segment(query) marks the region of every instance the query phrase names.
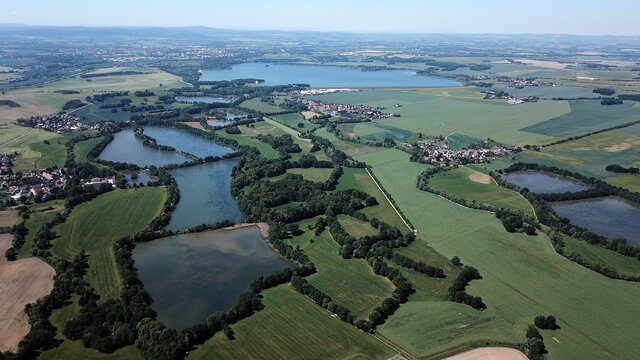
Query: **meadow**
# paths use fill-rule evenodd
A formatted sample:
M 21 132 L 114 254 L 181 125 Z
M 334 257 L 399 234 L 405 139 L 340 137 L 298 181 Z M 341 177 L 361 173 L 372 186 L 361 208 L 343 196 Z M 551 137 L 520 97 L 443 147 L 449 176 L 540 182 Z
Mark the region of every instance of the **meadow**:
M 246 108 L 252 110 L 261 112 L 265 114 L 270 115 L 279 114 L 288 111 L 283 109 L 264 102 L 259 98 L 253 98 L 242 102 L 239 106 L 242 108 Z
M 354 237 L 359 238 L 366 236 L 371 236 L 375 235 L 379 233 L 379 231 L 373 227 L 370 223 L 359 220 L 347 215 L 338 215 L 337 218 L 338 221 L 347 232 Z
M 611 266 L 620 273 L 629 275 L 640 276 L 640 261 L 636 258 L 622 255 L 612 250 L 597 246 L 591 245 L 583 241 L 578 240 L 568 236 L 563 236 L 565 244 L 564 253 L 569 254 L 573 252 L 577 253 L 591 262 L 597 264 L 605 264 Z
M 33 170 L 36 165 L 37 160 L 43 155 L 32 148 L 32 144 L 42 143 L 46 140 L 52 141 L 61 135 L 51 132 L 47 132 L 40 129 L 34 129 L 23 127 L 11 127 L 0 131 L 0 153 L 7 154 L 18 153 L 13 169 L 15 171 L 26 171 Z
M 36 142 L 29 145 L 32 150 L 42 155 L 35 161 L 35 169 L 42 169 L 50 167 L 63 167 L 67 159 L 67 150 L 65 144 L 69 141 L 83 135 L 91 135 L 95 134 L 95 131 L 79 131 L 77 132 L 72 132 L 66 133 L 61 136 L 48 140 L 49 144 L 42 142 Z
M 60 236 L 53 241 L 52 253 L 56 256 L 69 261 L 83 249 L 90 255 L 87 279 L 98 294 L 107 299 L 117 298 L 120 294 L 120 275 L 115 260 L 113 249 L 114 242 L 123 236 L 132 235 L 145 229 L 154 218 L 160 214 L 167 196 L 166 190 L 161 187 L 149 187 L 137 189 L 116 190 L 99 196 L 91 201 L 83 203 L 74 208 L 66 221 L 53 229 Z
M 41 212 L 35 212 L 31 213 L 29 219 L 26 220 L 25 225 L 28 230 L 28 232 L 25 238 L 25 242 L 18 252 L 17 256 L 19 259 L 28 257 L 32 256 L 32 249 L 34 241 L 35 235 L 40 228 L 47 223 L 54 219 L 56 215 L 60 210 L 60 206 L 56 204 L 57 210 L 52 210 Z M 53 202 L 48 202 L 54 205 L 56 205 Z
M 357 157 L 373 166 L 373 171 L 422 235 L 420 239 L 447 258 L 458 255 L 463 263 L 476 267 L 482 276 L 483 280 L 475 280 L 467 287 L 467 292 L 475 296 L 481 296 L 488 308 L 481 312 L 464 305 L 447 302 L 411 301 L 403 306 L 379 329 L 379 333 L 417 357 L 430 357 L 480 341 L 523 342 L 525 327 L 539 314 L 553 314 L 558 320 L 561 330 L 543 332 L 550 359 L 579 359 L 612 357 L 618 359 L 633 359 L 640 350 L 640 345 L 634 340 L 636 324 L 640 311 L 637 306 L 637 299 L 640 294 L 640 284 L 609 279 L 570 261 L 555 253 L 546 235 L 531 236 L 507 233 L 493 214 L 464 208 L 439 197 L 416 189 L 416 177 L 425 169 L 424 165 L 409 162 L 407 154 L 392 149 Z
M 293 174 L 302 175 L 304 179 L 311 181 L 323 183 L 327 181 L 333 170 L 332 168 L 293 168 L 291 169 L 287 169 L 286 174 L 285 174 L 271 178 L 271 180 L 279 180 L 284 178 L 288 174 Z
M 470 201 L 474 201 L 498 208 L 506 208 L 519 211 L 530 216 L 535 216 L 532 206 L 518 192 L 498 186 L 491 177 L 469 168 L 463 166 L 449 171 L 439 173 L 429 179 L 429 186 L 436 190 L 445 192 L 457 198 L 461 198 Z M 477 178 L 481 180 L 473 181 Z
M 232 325 L 236 340 L 228 340 L 220 331 L 211 339 L 190 353 L 187 359 L 192 360 L 217 358 L 224 359 L 288 359 L 292 358 L 305 359 L 387 359 L 395 354 L 393 350 L 374 338 L 343 322 L 320 307 L 288 285 L 282 285 L 262 292 L 264 308 L 250 317 Z
M 75 162 L 80 163 L 86 162 L 88 161 L 87 157 L 89 152 L 103 139 L 102 135 L 101 137 L 92 138 L 87 140 L 81 141 L 75 144 L 74 146 Z
M 257 149 L 264 158 L 271 159 L 275 159 L 279 157 L 279 152 L 271 147 L 269 144 L 262 142 L 256 139 L 257 135 L 262 134 L 264 135 L 269 134 L 276 136 L 283 135 L 284 131 L 277 127 L 263 121 L 252 124 L 252 127 L 242 125 L 240 128 L 243 133 L 235 135 L 233 134 L 228 134 L 223 130 L 215 132 L 222 137 L 236 140 L 239 145 L 251 146 Z
M 299 113 L 290 113 L 286 114 L 272 116 L 272 119 L 291 128 L 296 129 L 301 131 L 306 130 L 314 129 L 319 127 L 319 125 L 313 124 L 305 119 L 305 117 Z M 302 128 L 297 125 L 299 124 L 303 124 Z

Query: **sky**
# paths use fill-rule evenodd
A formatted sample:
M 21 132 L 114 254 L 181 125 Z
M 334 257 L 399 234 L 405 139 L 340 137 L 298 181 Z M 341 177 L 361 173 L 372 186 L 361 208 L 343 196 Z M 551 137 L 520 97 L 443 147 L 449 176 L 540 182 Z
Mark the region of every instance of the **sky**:
M 286 30 L 417 33 L 543 33 L 594 35 L 640 35 L 640 0 L 537 0 L 533 1 L 475 0 L 287 0 L 84 0 L 0 0 L 0 23 L 43 25 L 120 26 L 203 26 L 233 29 Z

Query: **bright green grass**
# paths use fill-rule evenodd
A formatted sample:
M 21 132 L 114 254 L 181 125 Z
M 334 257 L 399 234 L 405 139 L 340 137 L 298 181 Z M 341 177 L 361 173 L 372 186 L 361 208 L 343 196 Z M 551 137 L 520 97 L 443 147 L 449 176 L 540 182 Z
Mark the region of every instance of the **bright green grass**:
M 534 125 L 522 128 L 522 130 L 543 135 L 552 136 L 564 136 L 572 134 L 597 130 L 637 120 L 640 115 L 640 109 L 634 108 L 632 102 L 628 101 L 621 105 L 605 106 L 601 105 L 599 100 L 570 100 L 571 112 Z
M 55 256 L 69 260 L 84 248 L 90 256 L 89 262 L 90 266 L 87 275 L 87 280 L 100 296 L 107 298 L 117 298 L 120 294 L 120 276 L 113 251 L 113 242 L 124 236 L 132 235 L 145 229 L 152 219 L 160 214 L 167 196 L 166 189 L 159 187 L 148 187 L 138 189 L 116 190 L 99 196 L 91 201 L 80 204 L 72 212 L 66 222 L 54 228 L 60 237 L 53 241 L 52 251 Z
M 479 183 L 471 180 L 469 177 L 478 172 L 466 167 L 460 167 L 458 168 L 437 174 L 429 179 L 429 184 L 433 189 L 445 192 L 455 197 L 464 199 L 468 201 L 474 201 L 498 208 L 506 208 L 520 211 L 530 216 L 535 216 L 531 205 L 517 192 L 498 186 L 493 180 L 488 184 Z
M 640 311 L 637 302 L 640 292 L 640 284 L 609 279 L 570 261 L 555 253 L 547 236 L 543 234 L 533 237 L 522 234 L 507 233 L 493 214 L 464 208 L 432 194 L 418 190 L 415 184 L 417 176 L 425 169 L 424 165 L 408 162 L 408 155 L 394 150 L 384 150 L 394 156 L 396 161 L 377 161 L 378 154 L 358 157 L 372 165 L 375 173 L 422 235 L 422 239 L 447 258 L 458 255 L 464 263 L 477 268 L 484 279 L 472 281 L 467 290 L 470 294 L 482 297 L 488 308 L 481 312 L 464 305 L 446 302 L 440 303 L 409 301 L 378 330 L 381 334 L 417 356 L 433 355 L 462 344 L 484 339 L 509 342 L 523 342 L 525 327 L 539 314 L 554 314 L 562 328 L 552 334 L 560 341 L 544 341 L 550 353 L 548 359 L 574 359 L 601 358 L 634 359 L 640 351 L 640 345 L 634 338 Z
M 74 341 L 65 340 L 61 345 L 53 349 L 44 352 L 37 358 L 40 360 L 91 360 L 95 359 L 104 360 L 142 360 L 143 357 L 136 347 L 132 345 L 120 349 L 111 354 L 107 354 L 99 352 L 96 350 L 85 348 L 82 344 L 80 340 Z
M 312 229 L 300 240 L 305 243 L 308 238 L 313 239 L 313 243 L 309 243 L 303 250 L 315 265 L 319 272 L 308 277 L 308 281 L 322 291 L 332 297 L 333 301 L 348 308 L 361 319 L 366 319 L 371 311 L 382 303 L 384 299 L 390 296 L 393 291 L 394 287 L 385 277 L 375 275 L 365 259 L 343 259 L 339 254 L 339 246 L 327 232 L 315 237 Z M 294 245 L 298 245 L 298 239 L 293 238 L 290 242 Z
M 402 231 L 407 231 L 408 229 L 391 205 L 386 199 L 384 195 L 368 174 L 365 169 L 359 168 L 344 168 L 344 173 L 340 178 L 336 190 L 356 189 L 375 197 L 379 204 L 362 210 L 369 218 L 376 218 L 391 225 L 396 227 Z
M 252 98 L 241 103 L 240 106 L 249 109 L 264 113 L 265 114 L 276 114 L 281 113 L 287 111 L 283 109 L 269 104 L 264 102 L 259 98 Z
M 53 210 L 52 211 L 42 212 L 35 212 L 30 214 L 30 218 L 26 220 L 25 224 L 28 230 L 28 233 L 25 238 L 25 242 L 21 249 L 18 252 L 18 258 L 23 258 L 32 256 L 32 251 L 34 239 L 35 235 L 40 228 L 47 223 L 55 218 L 57 211 Z
M 312 140 L 309 139 L 301 138 L 298 131 L 270 118 L 265 118 L 265 122 L 279 128 L 287 134 L 291 135 L 294 139 L 298 140 L 304 143 L 308 143 Z
M 311 181 L 323 183 L 327 181 L 329 177 L 333 170 L 332 168 L 294 168 L 290 169 L 287 169 L 286 174 L 297 174 L 302 175 L 304 179 Z M 279 176 L 271 178 L 273 180 L 279 180 L 287 176 L 283 174 Z
M 325 138 L 329 140 L 334 144 L 335 148 L 344 152 L 350 156 L 360 155 L 380 151 L 382 148 L 368 146 L 363 144 L 353 142 L 343 141 L 338 140 L 334 134 L 327 131 L 326 128 L 321 128 L 316 131 L 315 135 Z
M 358 136 L 360 138 L 373 141 L 389 138 L 396 140 L 405 140 L 412 136 L 411 132 L 394 126 L 377 122 L 363 122 L 365 123 L 349 124 L 343 124 L 339 125 L 340 131 L 351 133 Z
M 640 260 L 634 257 L 630 257 L 622 255 L 612 250 L 597 246 L 591 245 L 583 241 L 577 240 L 568 236 L 563 236 L 565 243 L 565 247 L 564 251 L 567 255 L 573 251 L 577 253 L 588 260 L 593 263 L 610 265 L 620 273 L 629 274 L 637 276 L 640 275 Z
M 18 154 L 14 163 L 13 172 L 23 172 L 33 170 L 37 161 L 43 154 L 31 148 L 31 144 L 41 143 L 45 140 L 52 141 L 61 137 L 61 135 L 52 132 L 48 132 L 40 129 L 34 129 L 18 127 L 0 130 L 0 153 L 5 154 L 14 153 Z
M 313 129 L 319 127 L 319 125 L 313 124 L 305 119 L 300 113 L 290 113 L 286 114 L 272 116 L 272 119 L 287 126 L 300 131 Z M 302 128 L 297 125 L 300 123 L 304 124 Z
M 394 355 L 393 351 L 371 336 L 364 333 L 334 317 L 310 300 L 297 292 L 290 285 L 281 285 L 263 292 L 264 309 L 232 326 L 236 339 L 231 341 L 226 339 L 222 333 L 218 334 L 189 354 L 188 360 L 206 359 L 358 359 L 387 359 Z
M 543 143 L 549 140 L 548 136 L 523 131 L 519 129 L 569 113 L 570 109 L 566 101 L 541 101 L 537 103 L 527 103 L 515 106 L 500 102 L 487 101 L 477 98 L 459 98 L 451 96 L 447 93 L 441 94 L 436 92 L 428 93 L 411 90 L 367 90 L 362 92 L 331 94 L 316 97 L 327 102 L 360 103 L 375 107 L 386 107 L 388 112 L 400 113 L 400 118 L 382 119 L 378 122 L 417 133 L 446 136 L 452 133 L 463 134 L 483 139 L 489 137 L 498 141 L 511 144 Z M 394 104 L 401 104 L 398 108 L 393 107 Z
M 32 150 L 41 154 L 40 158 L 35 161 L 35 169 L 42 169 L 55 166 L 60 167 L 64 166 L 67 156 L 67 150 L 65 144 L 71 140 L 82 135 L 93 135 L 96 131 L 82 131 L 78 132 L 71 132 L 63 134 L 61 137 L 48 140 L 50 144 L 46 144 L 43 142 L 32 143 L 30 146 Z
M 78 163 L 82 163 L 87 162 L 87 158 L 88 154 L 99 142 L 103 140 L 103 137 L 96 137 L 98 138 L 93 138 L 79 142 L 74 145 L 75 161 Z
M 337 220 L 347 232 L 354 237 L 359 238 L 366 236 L 371 236 L 375 235 L 380 232 L 372 226 L 367 222 L 361 221 L 350 216 L 346 215 L 338 215 Z
M 279 152 L 271 147 L 270 145 L 256 139 L 257 135 L 261 134 L 265 135 L 270 134 L 274 136 L 283 135 L 285 132 L 273 125 L 264 121 L 260 121 L 253 124 L 253 127 L 244 126 L 240 126 L 242 133 L 237 135 L 233 134 L 228 134 L 222 130 L 215 133 L 222 137 L 236 140 L 240 145 L 251 146 L 257 149 L 264 158 L 269 159 L 275 159 L 280 157 Z

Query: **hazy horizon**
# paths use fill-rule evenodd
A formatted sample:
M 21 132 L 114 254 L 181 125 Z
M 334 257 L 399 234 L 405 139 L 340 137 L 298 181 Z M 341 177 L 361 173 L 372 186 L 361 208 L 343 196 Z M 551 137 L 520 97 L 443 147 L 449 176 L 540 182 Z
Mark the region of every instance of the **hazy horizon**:
M 220 2 L 184 1 L 178 4 L 174 1 L 162 0 L 153 1 L 141 0 L 133 2 L 122 0 L 87 2 L 76 0 L 69 0 L 62 4 L 41 0 L 5 0 L 0 15 L 0 23 L 39 26 L 143 27 L 196 27 L 201 26 L 218 29 L 241 30 L 266 30 L 365 33 L 458 34 L 515 34 L 614 35 L 639 36 L 640 32 L 637 15 L 640 11 L 640 2 L 627 0 L 616 0 L 605 2 L 568 0 L 561 2 L 547 0 L 515 5 L 511 1 L 489 0 L 482 3 L 461 0 L 447 3 L 412 0 L 396 0 L 390 6 L 388 1 L 376 0 L 347 2 L 335 0 L 327 0 L 317 4 L 288 0 L 261 1 L 253 0 L 241 0 L 232 2 Z

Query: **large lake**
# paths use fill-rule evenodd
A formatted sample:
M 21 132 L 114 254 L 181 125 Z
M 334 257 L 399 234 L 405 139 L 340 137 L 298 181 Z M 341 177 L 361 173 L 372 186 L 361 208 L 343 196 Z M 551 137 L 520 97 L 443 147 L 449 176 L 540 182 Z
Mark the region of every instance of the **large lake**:
M 135 249 L 133 255 L 139 276 L 153 299 L 152 307 L 157 311 L 159 319 L 172 328 L 181 329 L 204 321 L 215 311 L 226 311 L 236 303 L 240 294 L 247 288 L 248 284 L 260 276 L 265 276 L 289 266 L 289 262 L 271 251 L 256 226 L 231 231 L 221 230 L 192 234 L 177 235 L 140 244 Z
M 232 168 L 236 165 L 237 160 L 223 160 L 191 167 L 174 169 L 171 173 L 176 180 L 180 194 L 180 200 L 166 229 L 173 230 L 182 230 L 202 224 L 211 224 L 223 220 L 232 220 L 236 222 L 242 221 L 243 216 L 230 192 Z
M 608 197 L 582 200 L 561 202 L 551 204 L 552 208 L 561 216 L 569 219 L 571 224 L 585 228 L 595 233 L 606 237 L 610 239 L 621 238 L 626 238 L 628 245 L 640 246 L 640 205 L 615 196 Z
M 171 152 L 154 149 L 143 146 L 142 140 L 136 138 L 132 129 L 127 129 L 119 132 L 114 135 L 114 139 L 104 149 L 99 156 L 100 159 L 111 161 L 135 164 L 139 166 L 163 166 L 187 161 L 190 159 L 177 152 Z
M 532 193 L 554 193 L 575 192 L 588 189 L 588 186 L 574 179 L 569 178 L 546 172 L 532 171 L 517 171 L 502 175 L 504 180 L 520 187 L 529 189 Z
M 328 87 L 332 88 L 341 87 L 445 87 L 460 86 L 461 84 L 453 80 L 435 77 L 416 75 L 414 71 L 398 70 L 364 71 L 354 68 L 330 66 L 294 65 L 277 65 L 261 63 L 243 63 L 224 70 L 203 70 L 200 81 L 214 81 L 252 78 L 265 80 L 265 85 L 284 85 L 296 83 L 303 84 L 308 84 L 313 87 Z
M 158 144 L 171 146 L 177 149 L 202 158 L 210 155 L 213 156 L 221 156 L 234 151 L 233 149 L 220 145 L 184 131 L 169 127 L 149 126 L 144 128 L 144 134 L 156 139 Z

